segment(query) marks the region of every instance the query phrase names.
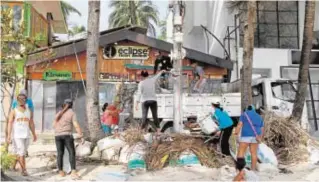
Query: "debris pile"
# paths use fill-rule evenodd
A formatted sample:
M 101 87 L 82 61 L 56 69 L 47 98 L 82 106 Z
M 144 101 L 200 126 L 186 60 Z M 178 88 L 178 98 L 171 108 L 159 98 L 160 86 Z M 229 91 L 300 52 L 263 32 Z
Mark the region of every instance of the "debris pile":
M 303 130 L 297 121 L 292 118 L 288 118 L 279 116 L 272 112 L 265 112 L 263 116 L 265 121 L 264 136 L 265 143 L 271 148 L 273 149 L 278 159 L 279 163 L 286 164 L 290 164 L 296 162 L 308 161 L 309 155 L 307 148 L 309 141 L 313 145 L 319 146 L 317 142 L 311 138 L 307 131 Z
M 233 161 L 227 158 L 223 158 L 222 154 L 218 152 L 204 143 L 204 140 L 187 135 L 174 135 L 169 137 L 172 139 L 156 142 L 150 146 L 146 154 L 145 158 L 148 170 L 155 170 L 162 169 L 167 163 L 171 163 L 179 160 L 181 155 L 186 152 L 196 155 L 200 163 L 201 164 L 208 167 L 220 167 L 227 163 L 232 163 L 233 166 Z

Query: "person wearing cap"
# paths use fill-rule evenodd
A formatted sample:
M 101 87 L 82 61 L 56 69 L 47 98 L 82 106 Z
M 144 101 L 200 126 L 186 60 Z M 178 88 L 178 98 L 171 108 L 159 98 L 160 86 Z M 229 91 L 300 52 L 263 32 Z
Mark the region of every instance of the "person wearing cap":
M 216 119 L 217 120 L 219 125 L 220 143 L 221 150 L 223 155 L 229 156 L 231 155 L 230 150 L 229 139 L 232 133 L 233 127 L 233 122 L 229 115 L 222 109 L 219 102 L 215 103 L 212 103 L 212 117 Z
M 64 177 L 65 176 L 65 172 L 63 170 L 63 158 L 65 147 L 68 151 L 69 155 L 69 159 L 71 167 L 72 170 L 71 175 L 73 179 L 78 179 L 80 178 L 76 171 L 76 161 L 74 139 L 72 134 L 73 132 L 73 127 L 74 127 L 76 131 L 80 136 L 83 144 L 84 142 L 83 135 L 75 113 L 72 109 L 73 103 L 71 99 L 66 99 L 63 105 L 62 106 L 62 110 L 56 114 L 53 125 L 55 132 L 55 141 L 57 149 L 57 160 L 58 168 L 60 176 Z
M 27 93 L 27 91 L 23 89 L 23 90 L 20 91 L 19 95 L 25 96 L 26 98 L 26 105 L 32 113 L 30 114 L 32 114 L 31 117 L 33 117 L 34 107 L 33 103 L 31 98 L 28 98 Z M 18 104 L 17 100 L 14 100 L 12 104 L 12 109 L 15 109 L 18 105 Z
M 17 106 L 10 112 L 8 128 L 7 142 L 10 143 L 14 140 L 15 148 L 16 146 L 15 152 L 17 156 L 17 160 L 18 160 L 21 166 L 21 173 L 23 176 L 27 176 L 25 157 L 29 144 L 30 133 L 30 129 L 33 136 L 33 139 L 34 143 L 37 139 L 37 137 L 35 131 L 34 121 L 31 117 L 31 113 L 30 109 L 26 106 L 26 99 L 25 95 L 21 94 L 20 93 L 17 97 Z
M 145 73 L 146 72 L 141 73 L 141 76 L 145 79 L 140 82 L 138 86 L 136 104 L 135 109 L 138 110 L 139 104 L 140 103 L 141 103 L 142 109 L 142 124 L 141 126 L 142 130 L 146 130 L 148 123 L 149 125 L 147 117 L 149 108 L 150 109 L 152 113 L 153 118 L 153 122 L 150 123 L 153 127 L 155 130 L 155 127 L 158 133 L 160 131 L 157 113 L 158 106 L 157 105 L 157 101 L 156 90 L 160 88 L 158 84 L 158 79 L 161 75 L 162 73 L 166 72 L 165 70 L 161 70 L 160 72 L 152 77 L 147 77 L 149 76 L 147 72 Z

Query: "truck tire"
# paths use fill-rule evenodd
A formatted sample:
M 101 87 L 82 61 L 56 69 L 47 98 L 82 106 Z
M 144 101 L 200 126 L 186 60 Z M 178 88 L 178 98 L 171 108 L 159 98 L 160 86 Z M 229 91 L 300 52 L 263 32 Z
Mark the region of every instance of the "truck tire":
M 173 122 L 168 122 L 168 124 L 167 122 L 161 130 L 161 132 L 166 133 L 172 133 L 173 131 Z

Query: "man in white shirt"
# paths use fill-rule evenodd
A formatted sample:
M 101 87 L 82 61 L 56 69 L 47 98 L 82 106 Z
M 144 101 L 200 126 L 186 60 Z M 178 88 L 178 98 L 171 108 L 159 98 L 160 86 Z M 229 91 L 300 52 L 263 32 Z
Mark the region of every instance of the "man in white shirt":
M 139 104 L 140 102 L 142 106 L 142 128 L 143 130 L 148 129 L 145 127 L 149 124 L 153 125 L 154 130 L 156 128 L 157 132 L 160 132 L 159 123 L 157 113 L 158 105 L 157 107 L 157 103 L 156 90 L 160 88 L 159 87 L 158 80 L 162 73 L 166 72 L 164 69 L 154 76 L 149 78 L 147 72 L 143 71 L 142 70 L 141 76 L 145 79 L 139 83 L 138 87 L 136 107 L 135 109 L 138 110 Z M 147 117 L 149 108 L 151 110 L 153 118 L 153 122 L 149 123 L 148 122 Z

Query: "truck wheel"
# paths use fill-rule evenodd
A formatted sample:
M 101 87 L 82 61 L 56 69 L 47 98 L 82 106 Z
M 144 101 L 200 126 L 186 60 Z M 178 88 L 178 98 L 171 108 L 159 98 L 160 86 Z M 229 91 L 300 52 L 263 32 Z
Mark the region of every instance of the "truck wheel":
M 162 127 L 161 132 L 169 134 L 174 132 L 173 124 L 174 123 L 170 122 L 166 124 L 165 124 L 163 128 Z

